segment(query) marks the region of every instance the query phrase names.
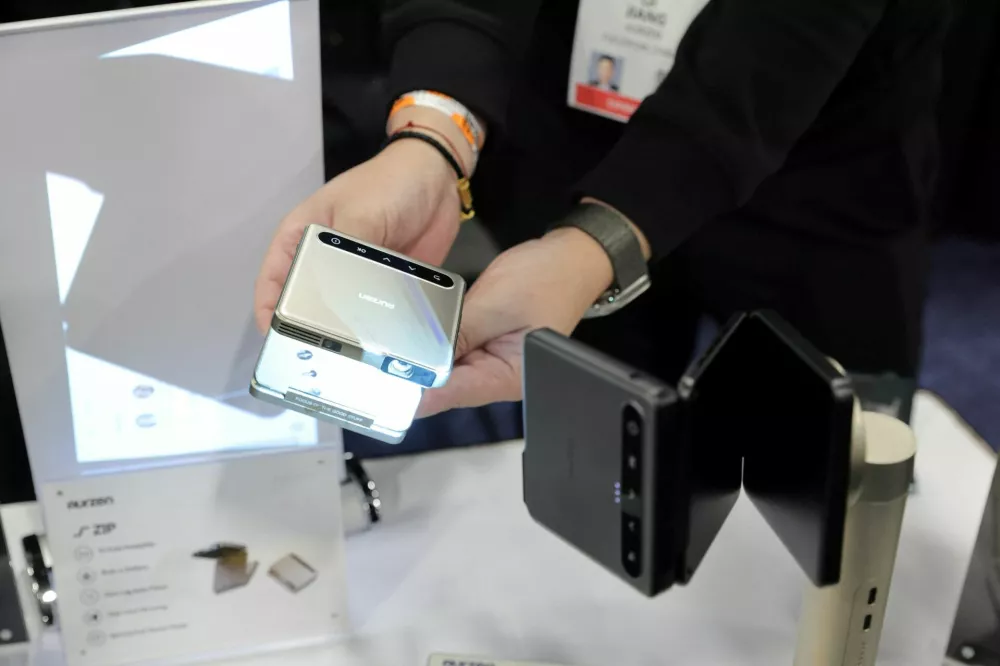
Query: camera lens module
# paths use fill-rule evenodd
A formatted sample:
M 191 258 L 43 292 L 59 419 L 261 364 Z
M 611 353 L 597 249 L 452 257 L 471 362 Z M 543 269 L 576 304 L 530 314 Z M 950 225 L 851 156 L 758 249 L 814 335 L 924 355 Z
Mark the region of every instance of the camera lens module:
M 434 386 L 436 375 L 435 371 L 392 357 L 384 357 L 381 366 L 381 370 L 386 373 L 429 388 Z

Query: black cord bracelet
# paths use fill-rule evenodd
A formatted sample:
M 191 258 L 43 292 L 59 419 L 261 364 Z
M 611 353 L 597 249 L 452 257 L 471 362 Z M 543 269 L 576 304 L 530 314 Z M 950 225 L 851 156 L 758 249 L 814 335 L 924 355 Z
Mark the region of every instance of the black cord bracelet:
M 382 144 L 381 149 L 383 150 L 396 141 L 404 139 L 415 139 L 423 141 L 436 149 L 454 170 L 458 179 L 464 179 L 465 175 L 457 160 L 445 146 L 445 145 L 436 139 L 426 134 L 419 132 L 407 130 L 401 130 L 388 136 Z
M 381 146 L 382 151 L 396 141 L 404 139 L 414 139 L 422 141 L 436 149 L 455 171 L 457 179 L 460 198 L 461 216 L 463 222 L 475 216 L 469 181 L 463 172 L 462 168 L 457 160 L 445 146 L 445 145 L 433 137 L 420 132 L 405 130 L 401 130 L 388 136 Z

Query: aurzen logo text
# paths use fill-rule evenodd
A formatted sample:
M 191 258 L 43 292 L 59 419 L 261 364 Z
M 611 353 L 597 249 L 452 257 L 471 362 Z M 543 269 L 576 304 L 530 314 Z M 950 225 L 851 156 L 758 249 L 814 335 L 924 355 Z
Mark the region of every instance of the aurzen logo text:
M 70 500 L 67 504 L 68 510 L 92 508 L 107 506 L 114 504 L 114 498 L 110 496 L 100 497 L 79 500 Z
M 358 293 L 359 298 L 366 301 L 386 308 L 391 310 L 395 308 L 394 304 L 385 300 L 377 298 L 373 296 L 360 292 Z

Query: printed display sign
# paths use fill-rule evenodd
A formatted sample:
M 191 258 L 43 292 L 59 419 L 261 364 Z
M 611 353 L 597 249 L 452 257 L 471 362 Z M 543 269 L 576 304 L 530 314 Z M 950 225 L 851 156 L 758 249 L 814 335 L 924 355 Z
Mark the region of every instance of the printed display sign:
M 567 103 L 572 107 L 623 122 L 628 120 L 646 96 L 654 92 L 672 68 L 677 47 L 691 23 L 709 0 L 580 0 L 571 64 Z
M 315 451 L 260 455 L 201 464 L 88 477 L 45 485 L 42 492 L 68 666 L 111 666 L 159 660 L 245 654 L 268 648 L 319 642 L 347 632 L 338 454 Z

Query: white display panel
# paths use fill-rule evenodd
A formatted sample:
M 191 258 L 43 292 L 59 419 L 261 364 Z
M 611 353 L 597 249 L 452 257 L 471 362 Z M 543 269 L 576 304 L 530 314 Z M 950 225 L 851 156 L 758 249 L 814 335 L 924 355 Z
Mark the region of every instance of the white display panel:
M 321 184 L 324 179 L 317 0 L 279 0 L 275 2 L 216 2 L 194 3 L 0 27 L 0 137 L 0 318 L 36 484 L 84 473 L 210 456 L 226 451 L 337 443 L 340 431 L 250 398 L 247 388 L 263 338 L 255 331 L 252 313 L 253 286 L 265 248 L 280 218 Z

